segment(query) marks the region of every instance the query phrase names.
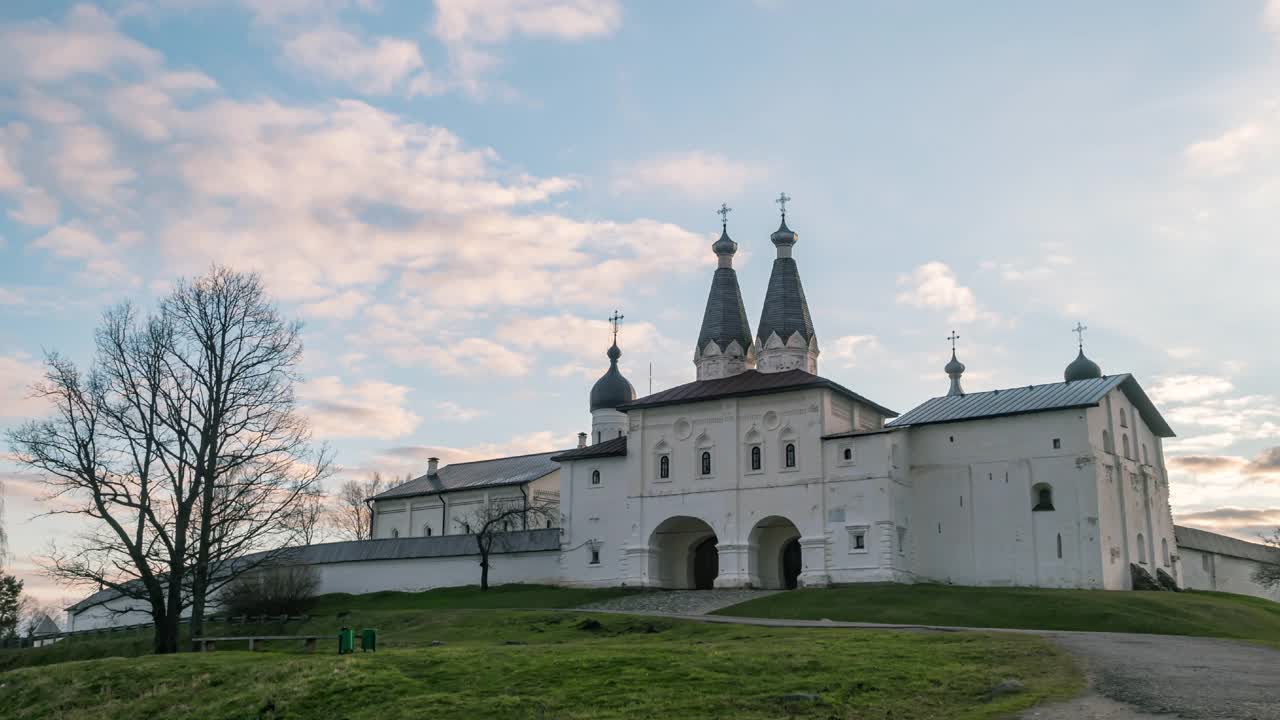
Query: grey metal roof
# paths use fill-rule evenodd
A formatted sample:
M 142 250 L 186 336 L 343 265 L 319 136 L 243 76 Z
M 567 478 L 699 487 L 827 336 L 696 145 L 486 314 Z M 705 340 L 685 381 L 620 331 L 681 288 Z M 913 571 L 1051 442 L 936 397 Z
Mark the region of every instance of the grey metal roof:
M 557 462 L 590 458 L 618 456 L 625 456 L 627 452 L 627 439 L 624 435 L 581 448 L 577 448 L 555 455 L 552 459 Z
M 561 451 L 543 453 L 461 463 L 454 463 L 441 468 L 433 475 L 423 475 L 376 495 L 372 499 L 381 500 L 424 495 L 430 495 L 477 488 L 525 484 L 555 471 L 559 466 L 550 459 Z
M 715 270 L 697 343 L 697 350 L 700 351 L 706 347 L 708 342 L 714 341 L 722 352 L 732 341 L 737 340 L 745 355 L 752 344 L 751 331 L 735 270 L 730 267 L 720 267 Z
M 763 350 L 771 334 L 775 332 L 784 343 L 798 331 L 807 343 L 814 338 L 814 329 L 795 260 L 790 257 L 778 257 L 774 262 L 757 331 L 759 349 Z
M 477 554 L 475 536 L 462 534 L 325 543 L 250 554 L 240 559 L 241 563 L 259 563 L 263 557 L 274 555 L 269 562 L 311 565 L 366 561 L 459 556 Z M 495 541 L 493 548 L 494 553 L 514 553 L 559 550 L 560 528 L 549 528 L 502 533 Z M 73 613 L 96 606 L 120 597 L 121 593 L 113 589 L 105 589 L 94 593 L 65 609 Z M 137 585 L 139 581 L 131 581 L 130 585 Z
M 1096 406 L 1111 389 L 1119 387 L 1134 405 L 1153 433 L 1161 437 L 1173 437 L 1174 433 L 1134 378 L 1129 373 L 1098 378 L 932 398 L 902 415 L 890 424 L 896 427 L 963 421 L 1038 412 Z
M 695 381 L 643 397 L 619 407 L 623 411 L 652 407 L 712 400 L 731 397 L 768 394 L 816 387 L 827 388 L 837 393 L 873 408 L 886 417 L 896 417 L 897 413 L 871 401 L 835 382 L 799 369 L 773 373 L 763 373 L 756 370 L 749 370 L 724 378 Z
M 56 622 L 46 614 L 42 613 L 32 629 L 31 634 L 36 637 L 61 633 L 61 631 Z
M 1265 545 L 1245 541 L 1205 530 L 1184 526 L 1175 526 L 1176 541 L 1178 546 L 1200 551 L 1236 557 L 1264 563 L 1280 564 L 1280 549 L 1272 548 Z

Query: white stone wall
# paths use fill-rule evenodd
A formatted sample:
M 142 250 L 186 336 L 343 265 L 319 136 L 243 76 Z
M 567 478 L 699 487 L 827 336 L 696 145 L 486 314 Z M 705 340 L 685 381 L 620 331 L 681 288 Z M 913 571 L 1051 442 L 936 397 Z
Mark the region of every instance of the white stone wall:
M 480 581 L 479 554 L 447 557 L 383 560 L 315 565 L 320 577 L 319 594 L 336 593 L 360 594 L 383 591 L 420 591 L 444 587 L 478 585 Z M 520 553 L 495 553 L 490 555 L 490 584 L 497 585 L 512 583 L 557 584 L 559 576 L 559 553 L 555 551 Z
M 922 426 L 911 429 L 910 468 L 911 510 L 902 521 L 915 541 L 914 571 L 924 579 L 973 585 L 1024 585 L 1095 588 L 1103 586 L 1095 476 L 1085 411 L 1067 410 L 955 423 Z M 1052 490 L 1053 511 L 1036 511 L 1039 487 L 1046 485 Z
M 1260 566 L 1258 561 L 1183 547 L 1177 550 L 1182 559 L 1179 564 L 1182 575 L 1180 579 L 1182 586 L 1188 589 L 1227 592 L 1253 596 L 1280 602 L 1280 588 L 1268 589 L 1253 581 L 1252 575 Z
M 1104 582 L 1107 589 L 1127 589 L 1131 587 L 1130 563 L 1142 565 L 1154 576 L 1159 568 L 1180 580 L 1180 569 L 1176 560 L 1176 541 L 1169 501 L 1169 489 L 1161 439 L 1154 436 L 1121 390 L 1116 389 L 1107 396 L 1099 407 L 1087 409 L 1091 447 L 1097 462 L 1097 474 Z M 1130 457 L 1125 457 L 1123 440 L 1129 438 Z M 1144 447 L 1149 463 L 1142 463 L 1141 458 Z M 1120 424 L 1123 409 L 1125 425 Z

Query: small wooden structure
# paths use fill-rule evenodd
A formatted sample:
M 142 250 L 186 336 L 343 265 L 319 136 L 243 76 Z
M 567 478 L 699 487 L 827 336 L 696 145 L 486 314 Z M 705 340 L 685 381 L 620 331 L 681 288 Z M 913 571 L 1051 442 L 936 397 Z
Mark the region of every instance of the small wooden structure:
M 295 635 L 277 636 L 256 635 L 255 636 L 215 637 L 192 638 L 198 652 L 209 652 L 215 650 L 218 642 L 247 642 L 249 652 L 259 649 L 259 644 L 265 641 L 274 641 L 287 640 L 302 641 L 305 652 L 315 652 L 318 640 L 325 636 L 310 635 L 306 636 Z

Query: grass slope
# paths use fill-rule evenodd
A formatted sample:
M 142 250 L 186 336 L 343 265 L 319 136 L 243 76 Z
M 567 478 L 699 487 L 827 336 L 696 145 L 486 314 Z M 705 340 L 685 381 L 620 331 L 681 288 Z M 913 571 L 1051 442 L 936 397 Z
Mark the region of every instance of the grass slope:
M 371 626 L 383 630 L 386 644 L 428 642 L 433 639 L 445 640 L 457 637 L 447 626 L 457 615 L 436 615 L 434 611 L 461 609 L 565 608 L 619 596 L 635 591 L 615 588 L 593 589 L 511 584 L 493 587 L 482 593 L 475 587 L 446 588 L 423 592 L 382 592 L 363 595 L 331 594 L 318 597 L 307 623 L 248 625 L 212 623 L 206 632 L 207 636 L 272 635 L 334 635 L 343 624 L 356 628 Z M 112 657 L 134 657 L 150 654 L 152 647 L 151 629 L 77 637 L 42 648 L 18 650 L 0 650 L 0 671 L 72 661 Z M 467 632 L 493 632 L 495 628 L 483 626 Z
M 902 624 L 922 624 L 975 627 L 1098 631 L 1209 636 L 1254 640 L 1280 645 L 1280 604 L 1264 599 L 1224 593 L 1193 592 L 1171 593 L 1041 589 L 1035 588 L 988 588 L 922 584 L 868 584 L 824 589 L 801 590 L 763 597 L 717 611 L 720 615 L 777 618 L 817 619 Z
M 1040 700 L 1066 697 L 1081 687 L 1081 678 L 1052 646 L 1039 638 L 965 633 L 932 634 L 744 627 L 548 611 L 378 609 L 358 611 L 381 629 L 386 649 L 370 655 L 223 652 L 156 657 L 112 658 L 15 670 L 0 674 L 0 703 L 6 718 L 312 718 L 393 720 L 397 718 L 742 718 L 993 718 L 1021 710 Z M 984 695 L 993 685 L 1010 676 L 1025 683 L 1027 692 L 989 700 Z M 784 702 L 784 694 L 819 694 L 818 701 Z

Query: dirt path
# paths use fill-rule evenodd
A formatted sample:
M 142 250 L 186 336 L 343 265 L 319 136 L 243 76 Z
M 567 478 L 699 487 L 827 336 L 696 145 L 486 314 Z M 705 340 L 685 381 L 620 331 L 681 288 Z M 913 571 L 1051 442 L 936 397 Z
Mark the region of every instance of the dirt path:
M 1023 720 L 1168 720 L 1175 717 L 1190 720 L 1280 720 L 1280 651 L 1244 642 L 1213 638 L 1158 635 L 1023 630 L 780 619 L 706 615 L 714 610 L 730 606 L 737 591 L 720 590 L 638 594 L 578 609 L 609 613 L 649 615 L 707 622 L 779 627 L 813 627 L 934 632 L 976 631 L 1034 633 L 1057 643 L 1080 663 L 1090 678 L 1090 692 L 1067 703 L 1031 709 L 1021 716 Z

